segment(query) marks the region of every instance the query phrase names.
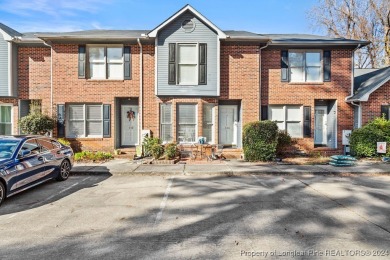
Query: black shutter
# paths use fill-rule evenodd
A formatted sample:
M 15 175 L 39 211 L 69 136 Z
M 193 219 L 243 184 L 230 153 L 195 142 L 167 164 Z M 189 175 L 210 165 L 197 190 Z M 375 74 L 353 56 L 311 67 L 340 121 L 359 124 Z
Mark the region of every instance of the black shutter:
M 261 106 L 261 121 L 268 120 L 268 106 Z
M 198 84 L 201 85 L 206 85 L 207 83 L 207 44 L 203 43 L 202 43 L 200 44 L 199 45 L 199 75 Z
M 328 50 L 323 52 L 323 65 L 324 81 L 327 82 L 331 81 L 331 51 Z
M 57 137 L 65 137 L 65 105 L 61 104 L 63 105 L 57 105 Z
M 309 106 L 305 106 L 304 109 L 303 123 L 304 129 L 304 137 L 311 137 L 311 107 Z
M 281 81 L 284 82 L 288 82 L 289 80 L 289 76 L 288 69 L 289 71 L 288 51 L 284 50 L 282 50 L 281 53 Z
M 87 78 L 86 77 L 86 46 L 84 45 L 79 45 L 78 50 L 78 78 L 83 79 Z
M 174 43 L 169 43 L 169 55 L 168 74 L 168 84 L 176 84 L 176 44 Z
M 381 107 L 381 115 L 380 115 L 382 118 L 383 114 L 385 115 L 385 119 L 390 120 L 389 110 L 389 106 L 383 105 Z
M 111 137 L 111 126 L 110 121 L 111 105 L 107 104 L 104 104 L 103 107 L 103 137 Z
M 131 78 L 131 47 L 129 46 L 125 46 L 124 49 L 124 79 L 126 80 L 130 80 Z

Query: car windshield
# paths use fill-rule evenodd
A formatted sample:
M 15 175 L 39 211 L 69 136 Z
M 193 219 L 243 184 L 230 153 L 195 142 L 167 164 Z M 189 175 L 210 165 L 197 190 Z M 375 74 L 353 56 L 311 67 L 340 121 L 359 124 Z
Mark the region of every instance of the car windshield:
M 0 159 L 7 159 L 11 158 L 18 145 L 21 142 L 17 140 L 6 140 L 2 139 L 4 140 L 0 140 Z

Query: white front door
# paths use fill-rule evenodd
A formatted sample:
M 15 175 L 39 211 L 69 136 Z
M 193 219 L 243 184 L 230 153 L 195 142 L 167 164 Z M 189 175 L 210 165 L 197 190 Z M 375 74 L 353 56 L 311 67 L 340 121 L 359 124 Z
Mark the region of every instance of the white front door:
M 220 105 L 219 108 L 219 143 L 222 144 L 234 145 L 237 141 L 237 106 L 233 105 Z
M 138 143 L 138 106 L 134 105 L 122 105 L 121 108 L 121 144 L 122 146 L 126 146 L 137 145 Z
M 326 145 L 327 143 L 327 107 L 325 106 L 316 106 L 318 107 L 315 107 L 314 128 L 315 126 L 314 133 L 314 143 L 317 144 Z

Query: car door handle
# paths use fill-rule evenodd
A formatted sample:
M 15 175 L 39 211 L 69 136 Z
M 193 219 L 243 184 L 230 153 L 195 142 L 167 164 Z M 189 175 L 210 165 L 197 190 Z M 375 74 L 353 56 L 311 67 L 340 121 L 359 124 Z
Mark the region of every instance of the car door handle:
M 44 158 L 40 156 L 41 157 L 36 158 L 40 161 L 44 161 Z

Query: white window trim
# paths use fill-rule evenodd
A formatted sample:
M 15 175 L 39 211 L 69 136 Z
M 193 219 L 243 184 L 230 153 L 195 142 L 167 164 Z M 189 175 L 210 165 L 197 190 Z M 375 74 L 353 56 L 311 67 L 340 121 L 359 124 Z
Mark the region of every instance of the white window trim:
M 87 47 L 86 59 L 87 65 L 86 67 L 88 72 L 88 79 L 95 80 L 124 80 L 124 45 L 120 44 L 111 44 L 107 45 L 97 44 L 88 44 Z M 97 48 L 99 47 L 104 48 L 104 62 L 105 68 L 104 77 L 91 77 L 90 74 L 90 65 L 91 63 L 89 59 L 89 48 L 93 47 L 91 48 Z M 121 62 L 111 62 L 109 63 L 107 57 L 107 48 L 122 48 L 122 57 Z M 118 78 L 108 78 L 108 64 L 118 64 L 122 64 L 122 77 Z M 92 63 L 100 64 L 103 62 L 93 62 Z
M 284 125 L 284 130 L 287 134 L 287 123 L 300 123 L 301 131 L 301 136 L 297 137 L 291 137 L 294 138 L 303 138 L 303 131 L 304 133 L 303 124 L 303 105 L 301 105 L 297 104 L 297 105 L 292 104 L 290 105 L 269 105 L 268 117 L 269 119 L 278 123 L 283 123 Z M 287 121 L 287 108 L 290 107 L 298 107 L 299 105 L 300 110 L 301 120 L 299 121 L 290 121 L 292 120 Z M 280 108 L 282 107 L 283 109 L 283 121 L 272 120 L 271 116 L 271 112 L 272 108 Z
M 181 86 L 190 86 L 199 85 L 199 42 L 176 42 L 175 54 L 176 56 L 176 65 L 175 63 L 176 71 L 176 85 Z M 181 84 L 179 83 L 179 45 L 195 45 L 196 47 L 196 79 L 194 83 L 183 83 Z M 192 64 L 180 64 L 181 65 L 194 65 Z
M 198 138 L 198 104 L 192 103 L 176 103 L 176 121 L 177 121 L 176 126 L 177 124 L 176 131 L 176 135 L 177 143 L 182 144 L 192 144 L 197 143 Z M 177 107 L 180 105 L 195 105 L 195 138 L 194 142 L 180 142 L 178 139 L 178 131 L 179 127 L 177 126 L 181 125 L 179 123 L 179 119 L 177 116 L 178 112 L 178 108 Z M 187 125 L 189 125 L 188 123 Z
M 214 144 L 215 142 L 215 122 L 216 124 L 215 113 L 216 105 L 214 104 L 204 104 L 204 106 L 212 106 L 211 112 L 212 120 L 212 127 L 211 134 L 212 139 L 210 140 L 206 140 L 206 143 L 210 144 Z M 204 121 L 202 121 L 202 125 L 204 128 Z M 202 112 L 203 118 L 204 116 Z M 202 128 L 202 132 L 203 134 L 203 130 Z
M 170 141 L 162 140 L 163 144 L 169 143 L 173 141 L 173 106 L 172 108 L 173 104 L 172 103 L 165 103 L 167 104 L 161 103 L 160 106 L 159 116 L 160 124 L 160 137 L 162 137 L 162 125 L 171 125 L 171 139 Z M 161 112 L 161 106 L 163 105 L 167 105 L 169 104 L 171 107 L 170 111 L 171 115 L 171 122 L 169 123 L 162 123 Z
M 322 83 L 324 82 L 323 67 L 323 50 L 321 49 L 292 49 L 288 50 L 289 55 L 291 51 L 293 53 L 296 52 L 303 53 L 304 70 L 304 74 L 305 80 L 303 81 L 292 81 L 291 78 L 291 71 L 290 58 L 289 61 L 288 72 L 289 78 L 289 82 L 292 83 Z M 320 53 L 320 64 L 321 62 L 320 71 L 320 80 L 318 81 L 307 81 L 307 77 L 306 68 L 307 70 L 306 61 L 306 53 L 316 53 L 316 52 Z
M 13 104 L 9 103 L 4 103 L 0 104 L 0 106 L 7 106 L 11 107 L 11 118 L 10 116 L 11 122 L 11 135 L 15 134 L 14 133 L 14 119 L 13 121 L 14 117 Z
M 94 103 L 88 104 L 84 103 L 82 104 L 76 103 L 72 103 L 70 104 L 66 104 L 66 134 L 66 138 L 103 138 L 103 105 L 101 104 L 92 104 Z M 86 136 L 87 128 L 87 122 L 90 121 L 99 121 L 97 120 L 88 120 L 86 117 L 86 106 L 87 106 L 90 105 L 101 106 L 101 113 L 102 117 L 101 122 L 101 135 L 90 135 Z M 75 105 L 82 105 L 83 107 L 83 120 L 71 120 L 75 122 L 79 122 L 83 121 L 84 123 L 84 131 L 83 135 L 75 136 L 68 134 L 70 133 L 69 128 L 69 122 L 71 121 L 69 118 L 69 107 Z

